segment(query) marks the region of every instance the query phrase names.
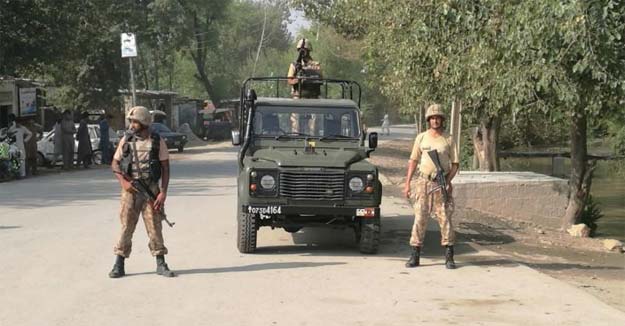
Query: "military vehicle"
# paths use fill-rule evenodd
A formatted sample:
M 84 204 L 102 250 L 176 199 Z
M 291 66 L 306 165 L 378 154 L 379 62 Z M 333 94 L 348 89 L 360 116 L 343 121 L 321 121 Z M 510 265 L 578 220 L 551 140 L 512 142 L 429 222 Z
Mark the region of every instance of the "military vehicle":
M 382 189 L 377 168 L 366 160 L 377 145 L 378 137 L 377 133 L 366 134 L 362 129 L 360 109 L 361 89 L 359 84 L 353 81 L 322 79 L 317 80 L 323 91 L 319 99 L 293 99 L 280 94 L 280 84 L 288 79 L 279 77 L 250 78 L 242 85 L 239 111 L 238 129 L 232 132 L 233 144 L 240 147 L 238 161 L 237 244 L 240 253 L 253 253 L 257 248 L 257 232 L 260 227 L 283 228 L 286 232 L 294 233 L 305 227 L 353 228 L 360 252 L 367 254 L 377 253 L 381 226 L 380 217 L 380 208 Z M 269 96 L 258 96 L 256 91 L 269 91 Z M 334 98 L 329 98 L 333 94 L 339 94 Z M 257 90 L 252 87 L 258 84 Z

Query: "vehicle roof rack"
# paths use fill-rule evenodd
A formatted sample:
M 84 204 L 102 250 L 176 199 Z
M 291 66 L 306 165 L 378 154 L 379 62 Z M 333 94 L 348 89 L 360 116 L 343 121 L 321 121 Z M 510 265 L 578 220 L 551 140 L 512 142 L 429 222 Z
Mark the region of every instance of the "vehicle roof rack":
M 311 82 L 316 82 L 320 83 L 325 95 L 325 96 L 319 98 L 326 98 L 327 100 L 329 92 L 329 85 L 335 85 L 340 87 L 341 89 L 340 99 L 349 99 L 357 103 L 358 107 L 360 109 L 362 92 L 360 84 L 355 81 L 338 79 L 312 78 L 302 78 L 295 77 L 300 82 L 300 88 L 303 81 Z M 290 98 L 290 96 L 281 96 L 281 90 L 290 90 L 290 85 L 282 88 L 280 86 L 281 82 L 285 82 L 290 80 L 293 78 L 285 77 L 252 77 L 245 80 L 241 89 L 241 107 L 243 107 L 243 102 L 248 91 L 250 90 L 253 83 L 265 83 L 270 84 L 275 83 L 275 98 Z

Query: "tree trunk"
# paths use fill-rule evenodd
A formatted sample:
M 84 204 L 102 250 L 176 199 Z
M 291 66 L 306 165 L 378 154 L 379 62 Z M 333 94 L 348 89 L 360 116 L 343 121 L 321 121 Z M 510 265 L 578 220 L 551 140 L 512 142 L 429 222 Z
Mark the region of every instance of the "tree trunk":
M 194 76 L 198 81 L 202 83 L 207 93 L 207 97 L 213 101 L 213 103 L 218 103 L 218 99 L 214 98 L 213 86 L 206 72 L 206 66 L 208 46 L 207 41 L 201 36 L 206 33 L 202 33 L 197 14 L 194 14 L 193 21 L 194 19 L 194 30 L 196 42 L 196 48 L 191 51 L 191 55 L 196 67 L 197 72 Z M 209 22 L 207 22 L 207 26 L 209 26 Z
M 594 165 L 589 165 L 587 155 L 587 117 L 584 109 L 578 109 L 574 114 L 571 121 L 570 130 L 571 143 L 570 147 L 571 155 L 571 171 L 569 179 L 569 195 L 568 204 L 562 220 L 562 225 L 564 231 L 573 225 L 580 223 L 582 214 L 587 198 L 590 193 L 591 184 Z
M 479 171 L 499 171 L 500 169 L 499 161 L 497 153 L 497 145 L 500 125 L 500 121 L 499 117 L 493 116 L 489 116 L 481 121 L 480 126 L 475 128 L 472 137 L 474 148 L 474 154 L 479 164 Z

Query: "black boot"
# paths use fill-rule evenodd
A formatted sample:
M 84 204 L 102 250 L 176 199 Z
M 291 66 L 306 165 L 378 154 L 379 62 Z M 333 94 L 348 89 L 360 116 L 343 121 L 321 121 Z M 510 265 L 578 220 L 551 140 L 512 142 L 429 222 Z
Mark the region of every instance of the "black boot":
M 157 265 L 157 269 L 156 271 L 158 275 L 161 275 L 165 277 L 174 277 L 175 275 L 173 271 L 169 270 L 168 266 L 165 262 L 165 260 L 164 255 L 160 255 L 156 256 Z
M 125 276 L 125 270 L 124 265 L 125 257 L 121 256 L 116 256 L 116 260 L 114 265 L 113 268 L 109 274 L 110 279 L 111 278 L 119 278 Z
M 420 265 L 420 247 L 416 246 L 414 247 L 412 247 L 412 252 L 410 257 L 408 261 L 405 265 L 407 268 L 411 268 L 416 267 Z
M 453 256 L 454 256 L 454 249 L 453 245 L 447 245 L 446 248 L 445 256 L 446 260 L 445 264 L 447 269 L 455 269 L 456 267 Z

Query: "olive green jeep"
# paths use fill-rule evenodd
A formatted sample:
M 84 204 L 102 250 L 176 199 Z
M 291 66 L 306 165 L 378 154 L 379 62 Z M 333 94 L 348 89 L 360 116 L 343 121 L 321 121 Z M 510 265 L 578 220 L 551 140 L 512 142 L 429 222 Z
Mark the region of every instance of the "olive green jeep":
M 241 92 L 238 130 L 233 130 L 233 144 L 240 147 L 238 162 L 237 244 L 240 252 L 251 253 L 256 250 L 257 232 L 260 227 L 282 228 L 288 232 L 294 233 L 305 227 L 353 228 L 360 252 L 370 254 L 377 253 L 381 226 L 380 217 L 380 208 L 382 189 L 377 168 L 368 161 L 369 154 L 377 147 L 377 133 L 370 133 L 365 147 L 366 134 L 362 129 L 360 109 L 360 86 L 354 81 L 319 79 L 325 98 L 305 99 L 293 99 L 280 96 L 279 86 L 286 78 L 251 78 L 244 83 Z M 260 82 L 271 83 L 271 97 L 259 97 L 251 86 Z M 338 94 L 338 98 L 330 99 L 327 94 Z M 267 89 L 266 85 L 259 85 L 261 91 Z

